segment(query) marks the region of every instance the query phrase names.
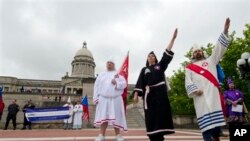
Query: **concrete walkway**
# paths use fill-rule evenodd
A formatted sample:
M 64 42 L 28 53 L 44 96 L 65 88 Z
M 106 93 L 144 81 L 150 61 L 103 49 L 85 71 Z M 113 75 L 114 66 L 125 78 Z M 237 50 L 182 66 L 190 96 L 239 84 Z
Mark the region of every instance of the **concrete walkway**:
M 95 137 L 99 134 L 99 129 L 91 129 L 73 130 L 51 129 L 36 129 L 32 130 L 1 130 L 0 133 L 0 140 L 3 141 L 94 141 Z M 170 141 L 178 140 L 179 141 L 202 141 L 202 137 L 200 132 L 196 130 L 189 130 L 177 129 L 175 134 L 170 134 L 172 135 L 165 136 L 165 140 Z M 130 130 L 126 133 L 122 133 L 122 135 L 125 139 L 127 141 L 148 141 L 148 139 L 145 133 L 145 129 L 128 129 Z M 114 141 L 115 137 L 114 133 L 112 129 L 108 129 L 106 136 L 106 141 Z M 227 141 L 229 140 L 228 136 L 227 138 L 221 138 L 221 141 Z

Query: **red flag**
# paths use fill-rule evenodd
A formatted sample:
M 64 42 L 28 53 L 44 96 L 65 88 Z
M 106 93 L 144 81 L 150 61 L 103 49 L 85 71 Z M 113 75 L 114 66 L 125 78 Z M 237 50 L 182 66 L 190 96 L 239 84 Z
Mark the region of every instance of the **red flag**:
M 119 75 L 121 75 L 126 79 L 127 85 L 127 86 L 124 90 L 122 95 L 124 103 L 124 108 L 126 113 L 126 106 L 127 96 L 128 82 L 128 76 L 129 62 L 129 52 L 128 52 L 126 57 L 119 71 Z
M 84 111 L 83 115 L 83 119 L 88 121 L 89 123 L 89 116 L 88 103 L 88 99 L 87 94 L 82 100 L 82 102 L 81 102 L 83 106 L 83 111 Z

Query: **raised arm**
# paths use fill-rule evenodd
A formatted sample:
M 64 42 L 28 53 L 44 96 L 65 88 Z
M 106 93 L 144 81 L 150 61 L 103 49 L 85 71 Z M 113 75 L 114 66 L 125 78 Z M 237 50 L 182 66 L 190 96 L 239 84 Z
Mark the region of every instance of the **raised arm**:
M 167 45 L 167 50 L 170 51 L 171 51 L 172 48 L 175 40 L 177 36 L 178 32 L 178 31 L 177 27 L 174 32 L 173 36 L 168 46 Z
M 224 29 L 224 33 L 227 37 L 228 36 L 228 32 L 230 25 L 230 19 L 228 17 L 225 22 Z
M 161 68 L 164 72 L 166 70 L 168 65 L 171 61 L 173 57 L 174 54 L 171 50 L 173 46 L 173 45 L 178 33 L 178 29 L 176 28 L 173 35 L 171 40 L 164 53 L 163 52 L 163 57 L 161 59 L 159 63 L 161 67 Z
M 221 34 L 215 46 L 215 48 L 214 48 L 210 57 L 215 64 L 218 64 L 219 60 L 221 59 L 225 52 L 229 44 L 228 30 L 230 26 L 230 20 L 228 17 L 225 22 L 223 33 Z

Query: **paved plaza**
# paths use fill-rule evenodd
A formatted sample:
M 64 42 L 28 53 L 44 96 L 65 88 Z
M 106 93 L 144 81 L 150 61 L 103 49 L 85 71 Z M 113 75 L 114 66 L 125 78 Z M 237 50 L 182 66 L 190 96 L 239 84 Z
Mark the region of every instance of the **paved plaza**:
M 13 130 L 9 129 L 11 130 L 1 130 L 0 133 L 0 140 L 3 141 L 94 141 L 95 137 L 99 134 L 99 130 L 97 129 L 91 129 L 73 130 L 51 129 L 45 129 L 23 130 Z M 202 141 L 202 137 L 200 132 L 196 130 L 189 130 L 177 129 L 175 134 L 165 136 L 165 140 L 170 141 L 175 141 L 173 140 L 182 141 Z M 126 133 L 122 133 L 122 135 L 125 139 L 127 141 L 148 141 L 148 139 L 145 133 L 145 129 L 131 129 Z M 113 131 L 114 130 L 108 129 L 106 137 L 106 141 L 114 141 L 115 137 Z M 230 139 L 225 137 L 220 140 L 223 141 L 227 141 Z

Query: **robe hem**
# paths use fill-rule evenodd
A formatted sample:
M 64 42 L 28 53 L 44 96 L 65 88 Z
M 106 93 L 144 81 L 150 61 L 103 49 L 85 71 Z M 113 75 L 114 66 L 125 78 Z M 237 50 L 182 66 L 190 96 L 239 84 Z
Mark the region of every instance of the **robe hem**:
M 114 119 L 103 119 L 105 120 L 98 121 L 94 123 L 94 126 L 100 125 L 106 122 L 110 123 L 111 124 L 113 125 L 111 126 L 124 130 L 122 131 L 127 132 L 129 131 L 122 126 L 117 124 L 116 125 L 114 121 L 116 120 Z
M 214 128 L 219 127 L 226 125 L 226 124 L 227 123 L 224 122 L 220 123 L 214 124 L 214 126 L 209 126 L 205 128 L 201 129 L 201 132 L 205 132 L 206 131 Z
M 175 133 L 174 129 L 161 129 L 157 130 L 145 133 L 148 135 L 151 135 L 160 133 L 165 134 L 171 134 Z

